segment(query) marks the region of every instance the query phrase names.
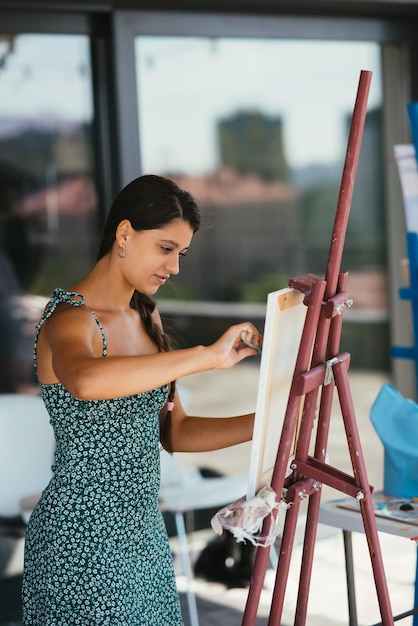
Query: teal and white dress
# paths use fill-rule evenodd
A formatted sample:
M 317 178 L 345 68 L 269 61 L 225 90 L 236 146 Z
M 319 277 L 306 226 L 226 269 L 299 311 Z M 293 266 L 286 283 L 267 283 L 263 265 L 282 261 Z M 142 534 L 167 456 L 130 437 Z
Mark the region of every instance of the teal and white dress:
M 56 452 L 52 478 L 30 518 L 26 535 L 23 586 L 23 624 L 29 626 L 178 626 L 183 625 L 167 534 L 158 503 L 160 474 L 159 439 L 159 414 L 167 399 L 167 385 L 135 395 L 108 400 L 80 400 L 69 393 L 61 384 L 41 384 L 41 391 L 56 438 Z M 60 303 L 65 302 L 75 306 L 84 306 L 83 295 L 56 289 L 37 327 L 35 342 L 35 362 L 39 330 Z M 92 311 L 103 338 L 103 356 L 107 355 L 106 338 L 100 322 Z

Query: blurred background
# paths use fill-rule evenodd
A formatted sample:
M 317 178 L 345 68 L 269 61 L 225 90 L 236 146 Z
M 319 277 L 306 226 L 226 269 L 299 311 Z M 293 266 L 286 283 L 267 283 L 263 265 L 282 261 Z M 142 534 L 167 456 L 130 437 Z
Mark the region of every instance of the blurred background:
M 19 12 L 0 2 L 0 392 L 34 392 L 32 357 L 34 323 L 54 287 L 68 288 L 85 276 L 95 261 L 98 238 L 112 198 L 125 183 L 144 172 L 168 176 L 195 195 L 203 212 L 203 229 L 196 235 L 180 275 L 158 292 L 157 299 L 167 325 L 184 346 L 210 342 L 231 322 L 249 318 L 263 330 L 267 293 L 287 285 L 289 279 L 308 272 L 324 275 L 359 75 L 362 68 L 373 72 L 368 110 L 343 259 L 343 269 L 349 269 L 349 292 L 355 304 L 346 314 L 341 348 L 350 350 L 353 368 L 396 373 L 401 367 L 403 384 L 408 386 L 408 364 L 391 363 L 390 344 L 410 337 L 409 307 L 397 304 L 398 265 L 405 251 L 403 206 L 390 142 L 410 142 L 405 103 L 413 98 L 414 81 L 409 71 L 416 49 L 408 16 L 397 21 L 379 14 L 365 18 L 351 5 L 349 21 L 342 16 L 279 15 L 276 10 L 253 3 L 259 14 L 237 11 L 223 3 L 223 13 L 200 11 L 186 13 L 172 1 L 170 10 L 149 11 L 140 3 L 115 2 L 107 10 L 88 2 L 82 12 L 78 3 L 50 3 L 24 2 Z
M 410 303 L 399 299 L 402 260 L 407 256 L 405 214 L 393 146 L 412 142 L 406 104 L 418 100 L 418 0 L 280 0 L 25 0 L 0 0 L 0 395 L 39 395 L 33 368 L 34 327 L 50 294 L 57 286 L 67 289 L 84 277 L 94 263 L 100 234 L 114 195 L 131 179 L 148 172 L 171 178 L 195 196 L 203 213 L 203 226 L 182 263 L 181 274 L 159 290 L 156 298 L 166 326 L 183 346 L 212 342 L 229 324 L 249 319 L 263 332 L 267 293 L 286 286 L 290 279 L 310 272 L 324 277 L 360 70 L 372 71 L 371 88 L 342 265 L 349 272 L 348 291 L 355 304 L 345 312 L 340 351 L 351 352 L 350 372 L 364 445 L 375 486 L 381 487 L 383 450 L 368 421 L 368 410 L 382 383 L 389 380 L 408 397 L 417 398 L 414 362 L 391 357 L 391 345 L 414 345 Z M 11 474 L 23 482 L 29 471 L 25 460 L 13 468 L 1 466 L 0 523 L 0 623 L 19 623 L 24 525 L 20 510 L 7 518 L 2 505 Z M 258 358 L 218 383 L 209 375 L 183 380 L 183 389 L 212 416 L 228 407 L 233 414 L 244 401 L 246 411 L 254 410 L 258 379 Z M 207 464 L 222 472 L 247 472 L 249 445 L 207 457 L 182 459 L 183 464 Z M 2 407 L 0 440 L 11 446 L 12 416 Z M 342 430 L 332 440 L 337 461 L 346 442 Z

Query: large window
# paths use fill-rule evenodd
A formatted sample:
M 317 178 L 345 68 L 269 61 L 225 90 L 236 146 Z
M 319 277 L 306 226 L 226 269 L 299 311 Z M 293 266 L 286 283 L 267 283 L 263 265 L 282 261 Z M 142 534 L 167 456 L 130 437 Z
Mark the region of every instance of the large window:
M 34 384 L 32 361 L 34 326 L 46 298 L 56 286 L 69 287 L 82 277 L 91 265 L 97 234 L 96 194 L 92 143 L 92 122 L 93 112 L 88 37 L 79 35 L 12 35 L 0 33 L 0 355 L 0 392 L 25 391 Z
M 363 68 L 373 72 L 362 150 L 345 247 L 344 262 L 350 271 L 351 292 L 359 307 L 386 309 L 382 123 L 382 90 L 379 44 L 354 42 L 165 36 L 137 36 L 135 40 L 141 160 L 143 172 L 167 175 L 195 194 L 203 209 L 204 227 L 183 266 L 181 279 L 161 290 L 160 297 L 190 298 L 245 302 L 256 301 L 264 302 L 267 292 L 286 285 L 289 278 L 309 272 L 324 275 L 353 109 L 360 72 Z

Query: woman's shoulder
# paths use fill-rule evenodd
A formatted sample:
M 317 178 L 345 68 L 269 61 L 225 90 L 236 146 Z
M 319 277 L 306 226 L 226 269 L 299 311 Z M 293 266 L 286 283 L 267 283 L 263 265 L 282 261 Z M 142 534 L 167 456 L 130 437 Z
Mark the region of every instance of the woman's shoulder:
M 49 327 L 59 328 L 63 326 L 63 321 L 71 316 L 71 325 L 77 324 L 77 320 L 83 321 L 92 317 L 87 307 L 83 305 L 86 303 L 83 294 L 77 291 L 68 291 L 61 288 L 56 288 L 52 293 L 50 299 L 44 309 L 40 322 L 42 324 L 47 321 Z

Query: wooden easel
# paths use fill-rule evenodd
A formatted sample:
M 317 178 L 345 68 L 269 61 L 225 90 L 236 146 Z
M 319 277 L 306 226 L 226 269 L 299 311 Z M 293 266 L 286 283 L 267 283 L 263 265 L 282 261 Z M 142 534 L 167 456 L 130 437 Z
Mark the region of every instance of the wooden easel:
M 284 495 L 287 503 L 292 503 L 286 514 L 268 626 L 280 626 L 291 558 L 300 506 L 302 499 L 309 498 L 294 626 L 305 626 L 322 486 L 324 484 L 353 497 L 359 501 L 371 562 L 383 625 L 389 626 L 394 624 L 372 502 L 372 488 L 369 484 L 355 416 L 348 378 L 350 354 L 339 354 L 343 312 L 351 304 L 346 289 L 348 273 L 340 270 L 344 242 L 359 156 L 372 72 L 361 71 L 348 143 L 325 278 L 309 274 L 291 280 L 288 285 L 304 294 L 304 302 L 308 308 L 292 381 L 271 484 L 280 501 Z M 333 395 L 337 388 L 353 472 L 351 476 L 325 463 Z M 269 547 L 258 547 L 253 573 L 243 619 L 242 626 L 253 626 L 256 620 L 259 602 L 269 558 Z M 300 405 L 304 396 L 303 412 L 291 467 L 292 473 L 285 479 L 296 431 Z M 314 453 L 311 457 L 309 451 L 319 394 L 320 398 Z M 273 522 L 269 517 L 264 520 L 262 535 L 266 537 Z

